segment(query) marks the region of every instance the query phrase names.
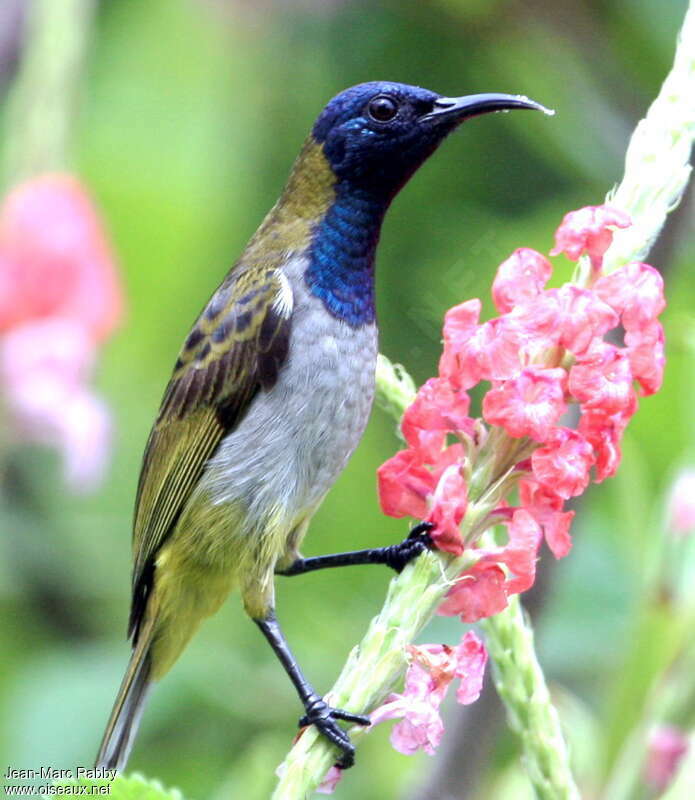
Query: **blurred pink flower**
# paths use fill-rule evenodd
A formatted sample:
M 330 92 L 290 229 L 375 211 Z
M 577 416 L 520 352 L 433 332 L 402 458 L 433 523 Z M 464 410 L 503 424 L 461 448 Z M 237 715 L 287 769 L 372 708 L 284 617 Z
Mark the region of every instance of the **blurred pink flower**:
M 68 319 L 53 318 L 22 324 L 0 338 L 0 380 L 4 389 L 6 406 L 13 418 L 18 437 L 56 447 L 62 452 L 66 480 L 73 489 L 87 489 L 96 485 L 103 476 L 109 451 L 110 435 L 110 419 L 104 403 L 87 388 L 87 380 L 91 372 L 96 354 L 96 348 L 83 327 Z
M 686 468 L 679 473 L 671 488 L 668 503 L 667 519 L 670 531 L 681 536 L 691 534 L 695 529 L 695 468 Z
M 458 703 L 469 704 L 477 699 L 481 691 L 487 654 L 483 644 L 473 632 L 469 631 L 462 638 L 460 644 L 454 647 L 434 644 L 408 647 L 410 663 L 407 671 L 403 693 L 390 695 L 386 702 L 370 715 L 372 725 L 391 719 L 400 719 L 391 732 L 391 742 L 395 750 L 410 756 L 421 749 L 432 756 L 445 730 L 439 712 L 439 708 L 453 680 L 460 679 L 457 695 Z
M 102 479 L 109 451 L 110 419 L 104 403 L 88 388 L 100 343 L 112 332 L 122 313 L 122 296 L 113 257 L 98 215 L 82 185 L 72 175 L 42 175 L 13 188 L 0 207 L 0 382 L 18 437 L 56 447 L 62 452 L 66 479 L 73 489 L 90 489 Z
M 113 331 L 122 314 L 122 295 L 114 260 L 99 215 L 82 184 L 73 176 L 65 174 L 49 174 L 34 178 L 15 187 L 6 197 L 0 209 L 0 331 L 6 331 L 25 321 L 52 316 L 65 317 L 80 322 L 94 341 L 101 341 Z
M 645 781 L 660 795 L 666 790 L 674 778 L 679 766 L 689 747 L 688 737 L 685 732 L 673 725 L 659 724 L 654 727 L 648 737 L 646 760 L 644 770 Z

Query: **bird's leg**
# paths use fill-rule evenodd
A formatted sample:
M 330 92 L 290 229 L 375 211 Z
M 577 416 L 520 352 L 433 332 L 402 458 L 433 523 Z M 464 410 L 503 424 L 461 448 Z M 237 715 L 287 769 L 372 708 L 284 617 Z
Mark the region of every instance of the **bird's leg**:
M 288 645 L 273 611 L 264 618 L 254 620 L 270 644 L 295 687 L 307 713 L 299 721 L 299 727 L 314 725 L 320 733 L 341 751 L 341 756 L 336 765 L 343 769 L 351 767 L 354 762 L 354 748 L 347 733 L 338 725 L 336 719 L 363 725 L 369 725 L 370 721 L 368 717 L 331 707 L 316 692 L 304 676 Z
M 343 566 L 366 564 L 384 564 L 400 573 L 404 566 L 433 544 L 428 532 L 433 528 L 432 523 L 422 522 L 412 528 L 408 537 L 398 544 L 385 547 L 360 550 L 314 557 L 297 559 L 287 567 L 276 571 L 278 575 L 292 576 L 320 569 Z

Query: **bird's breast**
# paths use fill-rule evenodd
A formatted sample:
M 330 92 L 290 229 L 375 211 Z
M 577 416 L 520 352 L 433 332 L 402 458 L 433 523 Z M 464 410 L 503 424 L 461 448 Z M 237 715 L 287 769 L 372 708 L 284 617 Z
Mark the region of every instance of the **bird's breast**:
M 322 301 L 308 290 L 304 277 L 305 261 L 297 258 L 284 268 L 294 293 L 294 309 L 288 359 L 272 389 L 258 394 L 238 427 L 227 436 L 207 468 L 204 483 L 216 503 L 241 503 L 246 510 L 251 528 L 270 516 L 285 518 L 288 525 L 316 507 L 343 469 L 362 436 L 373 401 L 377 347 L 377 331 L 374 323 L 354 327 L 328 313 Z

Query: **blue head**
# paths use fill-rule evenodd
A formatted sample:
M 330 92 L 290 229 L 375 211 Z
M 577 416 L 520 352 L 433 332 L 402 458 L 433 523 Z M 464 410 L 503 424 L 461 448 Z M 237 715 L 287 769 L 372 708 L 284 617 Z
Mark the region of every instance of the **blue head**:
M 339 183 L 345 182 L 388 199 L 392 198 L 423 162 L 431 155 L 446 136 L 468 118 L 484 113 L 506 109 L 523 108 L 543 110 L 542 106 L 524 97 L 501 94 L 485 94 L 454 98 L 447 98 L 427 89 L 393 82 L 378 81 L 356 85 L 340 93 L 329 102 L 314 124 L 313 133 L 315 140 L 323 145 L 323 151 Z
M 492 111 L 520 108 L 544 110 L 542 106 L 524 97 L 501 94 L 484 94 L 450 98 L 422 88 L 391 82 L 370 82 L 350 88 L 331 99 L 313 126 L 308 153 L 321 152 L 320 160 L 299 156 L 304 169 L 315 172 L 321 163 L 331 179 L 323 184 L 325 197 L 317 198 L 316 183 L 308 182 L 301 205 L 306 205 L 309 194 L 321 210 L 320 221 L 313 231 L 306 280 L 311 291 L 322 300 L 330 313 L 352 325 L 360 325 L 374 321 L 374 308 L 372 267 L 383 216 L 391 200 L 423 162 L 431 155 L 446 136 L 468 118 Z M 298 194 L 298 181 L 292 184 L 292 194 Z

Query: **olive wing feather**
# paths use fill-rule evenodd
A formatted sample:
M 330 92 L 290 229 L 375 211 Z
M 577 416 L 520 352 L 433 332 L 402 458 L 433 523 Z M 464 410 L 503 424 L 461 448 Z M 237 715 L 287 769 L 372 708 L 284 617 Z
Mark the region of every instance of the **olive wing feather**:
M 136 636 L 151 588 L 156 553 L 173 529 L 208 460 L 214 453 L 223 437 L 239 423 L 257 391 L 273 387 L 288 352 L 293 301 L 291 286 L 280 270 L 264 268 L 231 273 L 202 312 L 182 348 L 169 384 L 165 392 L 160 411 L 147 443 L 137 493 L 133 540 L 133 596 L 129 632 Z

